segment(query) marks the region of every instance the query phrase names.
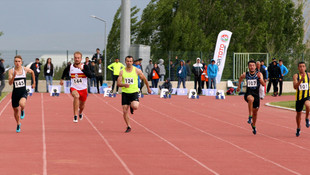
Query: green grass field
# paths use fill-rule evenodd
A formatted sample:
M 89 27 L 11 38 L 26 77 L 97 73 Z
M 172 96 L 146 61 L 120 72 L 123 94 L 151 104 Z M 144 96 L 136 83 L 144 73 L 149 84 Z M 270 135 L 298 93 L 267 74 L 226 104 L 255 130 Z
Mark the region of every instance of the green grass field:
M 295 101 L 281 101 L 279 102 L 270 102 L 271 105 L 279 106 L 284 107 L 295 109 Z
M 2 95 L 0 97 L 0 101 L 9 93 L 7 92 L 2 92 Z

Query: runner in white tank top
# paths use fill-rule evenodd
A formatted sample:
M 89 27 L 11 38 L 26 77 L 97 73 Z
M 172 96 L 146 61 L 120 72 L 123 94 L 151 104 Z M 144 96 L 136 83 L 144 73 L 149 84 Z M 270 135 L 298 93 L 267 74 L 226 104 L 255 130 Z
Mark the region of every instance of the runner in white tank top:
M 35 80 L 35 76 L 34 72 L 30 69 L 22 66 L 22 57 L 18 55 L 14 57 L 14 62 L 15 66 L 13 69 L 9 70 L 9 85 L 13 84 L 12 99 L 12 105 L 14 113 L 14 116 L 17 123 L 17 127 L 16 132 L 18 133 L 21 131 L 19 118 L 24 119 L 25 115 L 24 108 L 25 108 L 27 96 L 26 85 L 26 74 L 28 73 L 32 74 L 32 78 Z M 34 81 L 31 88 L 35 88 L 35 84 L 36 82 Z M 21 110 L 21 113 L 20 118 L 19 115 L 19 106 Z
M 70 90 L 72 95 L 74 99 L 73 103 L 74 105 L 74 117 L 73 122 L 77 123 L 78 121 L 78 116 L 77 118 L 78 114 L 81 121 L 83 118 L 82 112 L 83 112 L 85 105 L 85 104 L 87 97 L 87 77 L 91 77 L 91 75 L 90 70 L 88 66 L 81 63 L 82 59 L 82 53 L 80 52 L 75 52 L 74 55 L 74 64 L 67 66 L 62 75 L 60 84 L 63 85 L 63 80 L 66 75 L 70 74 L 71 78 L 71 86 Z

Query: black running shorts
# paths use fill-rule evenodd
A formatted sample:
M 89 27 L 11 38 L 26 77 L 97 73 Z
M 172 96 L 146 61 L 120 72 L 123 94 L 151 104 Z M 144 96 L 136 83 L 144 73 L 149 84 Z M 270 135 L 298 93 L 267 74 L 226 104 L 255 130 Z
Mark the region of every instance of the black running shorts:
M 252 95 L 254 97 L 253 108 L 259 108 L 260 104 L 260 99 L 258 95 L 248 94 L 246 92 L 244 95 L 244 99 L 247 103 L 248 102 L 247 97 L 250 95 Z
M 122 93 L 122 105 L 131 105 L 129 104 L 133 101 L 137 101 L 139 102 L 138 92 L 134 93 Z
M 303 108 L 304 104 L 307 100 L 310 100 L 310 97 L 306 97 L 308 98 L 305 98 L 301 100 L 296 101 L 296 106 L 295 104 L 296 112 L 301 112 Z
M 26 98 L 26 100 L 28 95 L 27 92 L 23 93 L 14 93 L 13 91 L 12 95 L 12 99 L 11 97 L 12 101 L 11 99 L 12 103 L 12 107 L 14 108 L 19 107 L 19 102 L 21 98 Z

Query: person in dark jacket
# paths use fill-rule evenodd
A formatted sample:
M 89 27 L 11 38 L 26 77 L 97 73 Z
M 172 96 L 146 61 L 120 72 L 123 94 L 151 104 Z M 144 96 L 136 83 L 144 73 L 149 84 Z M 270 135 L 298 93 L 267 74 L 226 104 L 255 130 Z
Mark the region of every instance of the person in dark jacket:
M 183 88 L 186 88 L 186 84 L 185 83 L 187 74 L 187 70 L 185 64 L 183 60 L 181 60 L 180 63 L 180 65 L 177 70 L 178 83 L 177 88 L 179 88 L 182 81 L 183 85 Z
M 195 65 L 194 63 L 192 68 L 192 72 L 194 75 L 194 88 L 198 94 L 201 94 L 202 93 L 201 84 L 201 76 L 203 72 L 203 64 L 199 63 L 201 62 L 200 58 L 197 58 L 196 61 Z M 197 87 L 197 83 L 198 85 L 198 90 Z
M 4 61 L 3 59 L 0 59 L 0 97 L 2 94 L 2 90 L 4 89 L 5 85 L 5 72 L 4 63 L 3 65 Z
M 158 83 L 159 81 L 160 75 L 160 71 L 157 63 L 155 63 L 153 69 L 151 70 L 152 76 L 152 88 L 157 88 Z
M 277 96 L 278 94 L 278 86 L 277 86 L 280 79 L 281 81 L 282 77 L 281 71 L 279 66 L 277 66 L 277 61 L 273 61 L 271 65 L 269 65 L 268 69 L 268 73 L 269 77 L 268 80 L 267 93 L 269 93 L 271 86 L 271 82 L 273 85 L 273 90 L 274 88 L 273 96 Z
M 34 71 L 35 75 L 35 81 L 36 85 L 35 86 L 35 92 L 38 92 L 38 78 L 41 71 L 41 63 L 39 62 L 39 58 L 36 58 L 35 63 L 32 64 L 30 68 L 31 69 Z M 33 80 L 31 76 L 31 84 L 33 84 Z
M 170 78 L 167 78 L 164 83 L 160 86 L 159 87 L 160 91 L 162 89 L 168 89 L 169 93 L 172 93 L 172 85 L 170 81 Z
M 54 69 L 51 58 L 48 58 L 45 65 L 44 66 L 44 76 L 46 80 L 46 92 L 49 92 L 49 86 L 52 86 L 53 76 L 54 71 L 53 73 L 53 71 Z
M 257 61 L 256 64 L 256 71 L 261 72 L 263 76 L 263 79 L 266 84 L 267 81 L 266 79 L 267 75 L 266 77 L 266 72 L 264 68 L 261 66 L 261 62 L 259 61 Z M 262 85 L 260 85 L 259 90 L 259 95 L 260 99 L 264 99 L 265 95 L 265 87 Z
M 100 50 L 98 47 L 96 50 L 96 53 L 93 55 L 92 60 L 92 62 L 93 60 L 96 64 L 100 58 L 103 62 L 103 56 L 100 52 Z
M 174 63 L 171 59 L 169 66 L 168 64 L 167 69 L 167 70 L 169 74 L 170 81 L 174 81 L 175 79 L 176 65 L 180 64 L 179 63 L 178 56 L 176 56 L 175 59 L 176 59 Z
M 95 71 L 95 64 L 96 66 L 95 61 L 92 61 L 90 67 L 91 76 L 90 81 L 90 87 L 97 87 L 97 83 Z
M 98 61 L 98 64 L 95 65 L 95 72 L 97 84 L 97 90 L 99 94 L 99 87 L 102 86 L 103 82 L 103 68 L 102 61 L 100 58 Z

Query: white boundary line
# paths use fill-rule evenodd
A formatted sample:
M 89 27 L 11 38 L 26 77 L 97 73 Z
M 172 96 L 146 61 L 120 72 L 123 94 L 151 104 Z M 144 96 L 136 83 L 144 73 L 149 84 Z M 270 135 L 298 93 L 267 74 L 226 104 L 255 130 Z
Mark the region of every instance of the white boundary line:
M 152 134 L 156 136 L 178 151 L 183 154 L 187 157 L 195 162 L 201 166 L 214 174 L 219 175 L 219 173 L 218 173 L 202 163 L 202 162 L 199 161 L 182 150 L 175 145 L 159 135 L 153 131 L 149 129 L 135 120 L 131 118 L 132 122 L 133 121 L 140 126 Z M 123 114 L 123 112 L 108 103 L 104 101 L 96 95 L 95 96 L 105 103 L 113 108 L 120 113 Z
M 277 108 L 281 109 L 288 110 L 296 112 L 296 110 L 295 109 L 283 107 L 270 104 L 271 103 L 265 103 L 265 106 Z M 304 113 L 305 113 L 305 111 L 301 111 Z
M 43 97 L 43 93 L 41 93 L 41 101 L 42 117 L 42 139 L 43 151 L 42 155 L 43 163 L 43 175 L 47 175 L 47 160 L 46 156 L 47 158 L 46 153 L 46 141 L 45 126 L 45 121 L 44 108 L 43 101 L 44 101 Z
M 10 99 L 5 106 L 1 111 L 0 114 L 0 118 L 2 114 L 7 107 L 11 101 L 11 99 Z
M 113 148 L 109 142 L 108 141 L 95 126 L 92 122 L 86 115 L 83 111 L 83 114 L 84 116 L 93 128 L 103 140 L 110 150 L 114 155 L 120 162 L 128 173 L 128 174 L 133 175 L 135 174 L 129 169 L 127 165 L 118 154 Z M 67 95 L 72 101 L 72 97 L 68 94 Z
M 222 141 L 232 145 L 233 146 L 239 149 L 255 156 L 267 162 L 271 163 L 275 165 L 292 173 L 297 174 L 301 174 L 277 163 L 273 161 L 258 155 L 253 152 L 250 151 L 235 144 L 229 141 L 223 139 L 205 131 L 195 127 L 187 123 L 174 118 L 168 115 L 155 110 L 146 106 L 148 108 L 158 113 L 174 120 L 185 125 L 193 128 L 199 131 L 215 138 Z M 230 125 L 236 126 L 243 129 L 242 127 L 232 124 Z M 197 112 L 193 111 L 191 112 L 195 113 Z M 192 110 L 187 110 L 190 111 Z M 225 123 L 227 122 L 222 122 Z M 172 103 L 171 105 L 173 105 Z M 143 106 L 145 106 L 144 104 Z M 210 118 L 209 116 L 208 118 Z M 270 137 L 269 135 L 268 137 Z

